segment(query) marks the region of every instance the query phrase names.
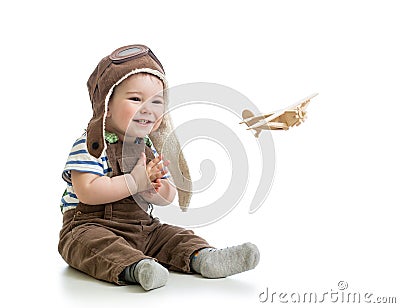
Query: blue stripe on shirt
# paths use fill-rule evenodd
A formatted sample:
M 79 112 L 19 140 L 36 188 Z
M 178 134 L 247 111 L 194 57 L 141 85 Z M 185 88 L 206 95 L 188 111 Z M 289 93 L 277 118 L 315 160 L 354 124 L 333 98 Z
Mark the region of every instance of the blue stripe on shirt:
M 95 161 L 81 161 L 75 160 L 73 161 L 69 161 L 66 163 L 67 165 L 70 164 L 80 164 L 85 165 L 83 164 L 90 165 L 95 165 L 99 166 L 103 168 L 103 165 Z
M 84 154 L 88 153 L 87 150 L 83 149 L 84 150 L 78 150 L 70 153 L 70 157 L 72 155 L 82 154 Z
M 65 206 L 78 205 L 79 202 L 75 203 L 76 202 L 72 203 L 73 202 L 70 203 L 64 200 L 64 198 L 62 198 L 61 201 L 64 207 Z
M 68 191 L 68 195 L 72 198 L 78 199 L 77 195 L 73 193 L 69 192 Z
M 67 178 L 69 181 L 67 181 L 68 183 L 70 180 L 70 175 L 70 171 L 75 171 L 85 173 L 89 173 L 101 176 L 103 176 L 106 174 L 90 170 L 86 170 L 72 169 L 65 169 L 63 176 L 64 181 L 65 179 L 64 175 L 67 173 L 69 173 L 68 176 L 69 178 Z
M 73 144 L 73 147 L 79 144 L 86 143 L 86 139 L 82 139 L 77 141 Z

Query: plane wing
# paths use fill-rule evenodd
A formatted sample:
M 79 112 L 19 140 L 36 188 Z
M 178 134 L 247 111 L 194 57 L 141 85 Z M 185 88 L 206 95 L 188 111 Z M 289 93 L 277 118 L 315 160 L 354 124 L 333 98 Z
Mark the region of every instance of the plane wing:
M 246 125 L 251 126 L 268 117 L 272 115 L 274 113 L 265 114 L 257 116 L 254 115 L 254 113 L 247 109 L 244 109 L 242 113 L 242 118 L 245 119 L 241 122 L 239 123 L 241 124 L 245 123 Z

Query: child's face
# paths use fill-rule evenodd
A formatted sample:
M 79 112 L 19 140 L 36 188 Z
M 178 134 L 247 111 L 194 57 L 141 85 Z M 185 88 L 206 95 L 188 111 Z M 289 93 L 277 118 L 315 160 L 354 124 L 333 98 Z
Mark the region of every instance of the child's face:
M 116 133 L 122 141 L 125 136 L 130 137 L 143 137 L 158 129 L 161 123 L 164 110 L 163 85 L 162 81 L 153 75 L 140 73 L 130 76 L 115 88 L 108 106 L 106 125 L 106 129 L 110 132 Z

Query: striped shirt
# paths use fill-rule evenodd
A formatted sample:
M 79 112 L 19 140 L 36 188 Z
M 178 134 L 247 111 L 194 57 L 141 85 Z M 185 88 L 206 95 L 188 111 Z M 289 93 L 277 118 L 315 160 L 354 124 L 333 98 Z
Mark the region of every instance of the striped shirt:
M 111 176 L 111 172 L 112 170 L 107 157 L 105 149 L 99 158 L 96 158 L 90 155 L 87 149 L 86 140 L 86 131 L 80 138 L 76 140 L 72 147 L 71 151 L 69 155 L 62 174 L 62 177 L 68 185 L 62 197 L 60 206 L 62 213 L 75 208 L 78 204 L 79 200 L 74 191 L 71 178 L 71 171 L 73 170 L 81 172 L 86 172 L 102 176 Z M 147 146 L 150 147 L 155 157 L 159 156 L 155 148 L 150 139 L 146 136 L 144 139 Z M 169 172 L 162 178 L 167 178 L 171 176 Z M 136 141 L 139 142 L 140 138 Z

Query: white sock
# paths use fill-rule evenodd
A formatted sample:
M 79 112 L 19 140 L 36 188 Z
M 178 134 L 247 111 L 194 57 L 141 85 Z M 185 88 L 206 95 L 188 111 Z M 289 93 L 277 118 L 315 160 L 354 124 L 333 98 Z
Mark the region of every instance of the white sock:
M 257 266 L 260 256 L 257 246 L 251 243 L 244 243 L 244 244 L 219 250 L 207 248 L 200 250 L 192 255 L 191 265 L 192 269 L 196 272 L 207 278 L 222 278 L 253 269 Z
M 161 265 L 157 262 L 152 259 L 142 259 L 142 260 L 128 267 L 124 271 L 124 280 L 128 282 L 134 283 L 138 283 L 147 291 L 164 286 L 168 279 L 169 274 L 168 270 Z

